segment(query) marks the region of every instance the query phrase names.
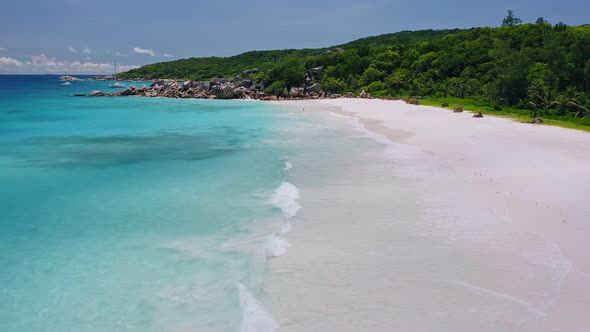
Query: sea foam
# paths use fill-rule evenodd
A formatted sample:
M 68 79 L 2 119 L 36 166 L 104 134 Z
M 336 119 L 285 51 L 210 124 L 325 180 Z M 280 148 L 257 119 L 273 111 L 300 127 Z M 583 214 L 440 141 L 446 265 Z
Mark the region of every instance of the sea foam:
M 239 293 L 240 304 L 242 311 L 242 320 L 240 328 L 240 332 L 273 332 L 278 330 L 279 325 L 272 317 L 262 306 L 259 301 L 255 298 L 243 284 L 237 282 L 237 286 Z
M 297 187 L 290 183 L 285 181 L 276 189 L 271 198 L 270 203 L 276 207 L 281 209 L 285 218 L 288 219 L 294 217 L 301 208 L 301 207 L 297 201 L 300 197 L 299 191 Z
M 286 252 L 291 245 L 287 239 L 282 236 L 278 234 L 274 234 L 269 236 L 268 236 L 266 244 L 266 250 L 265 250 L 267 258 L 271 258 L 280 256 Z
M 288 170 L 292 169 L 292 165 L 289 161 L 285 161 L 284 164 L 284 170 L 286 171 L 290 171 Z

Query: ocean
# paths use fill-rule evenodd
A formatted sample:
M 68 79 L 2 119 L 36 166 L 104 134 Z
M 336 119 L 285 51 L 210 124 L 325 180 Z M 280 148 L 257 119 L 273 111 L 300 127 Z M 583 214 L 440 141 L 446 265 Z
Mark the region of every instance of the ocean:
M 258 302 L 268 260 L 285 252 L 290 244 L 283 237 L 290 229 L 288 220 L 299 212 L 299 189 L 289 179 L 290 157 L 297 153 L 296 144 L 291 144 L 292 128 L 305 121 L 304 117 L 278 111 L 276 106 L 261 102 L 123 97 L 73 97 L 73 94 L 107 89 L 108 82 L 72 82 L 72 86 L 62 86 L 56 75 L 37 76 L 0 76 L 0 330 L 13 332 L 60 331 L 94 332 L 99 331 L 234 331 L 274 330 L 276 324 Z
M 548 331 L 564 325 L 560 322 L 585 306 L 570 294 L 585 296 L 585 279 L 570 283 L 576 266 L 566 259 L 558 245 L 520 225 L 510 211 L 520 201 L 501 185 L 521 176 L 517 171 L 506 178 L 481 175 L 480 163 L 466 164 L 423 149 L 403 139 L 409 132 L 379 128 L 380 123 L 346 113 L 351 109 L 365 109 L 367 115 L 395 111 L 401 129 L 431 111 L 377 100 L 325 100 L 320 103 L 205 100 L 128 97 L 75 97 L 71 95 L 106 89 L 108 82 L 76 82 L 63 87 L 56 76 L 0 76 L 0 332 L 93 332 L 104 331 L 159 332 L 258 332 L 295 331 Z

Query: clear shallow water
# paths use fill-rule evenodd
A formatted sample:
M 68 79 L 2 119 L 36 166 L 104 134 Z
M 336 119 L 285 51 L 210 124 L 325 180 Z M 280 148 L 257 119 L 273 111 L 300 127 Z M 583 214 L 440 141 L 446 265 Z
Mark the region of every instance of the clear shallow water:
M 297 188 L 284 184 L 286 175 L 285 158 L 291 153 L 285 144 L 272 144 L 289 139 L 282 130 L 300 120 L 295 117 L 277 116 L 272 106 L 255 102 L 129 98 L 94 98 L 72 97 L 73 93 L 86 93 L 94 89 L 105 90 L 109 82 L 74 82 L 68 87 L 61 86 L 55 76 L 0 76 L 0 321 L 4 331 L 238 331 L 242 320 L 239 292 L 244 302 L 256 294 L 264 273 L 269 233 L 276 231 L 277 221 L 296 213 Z

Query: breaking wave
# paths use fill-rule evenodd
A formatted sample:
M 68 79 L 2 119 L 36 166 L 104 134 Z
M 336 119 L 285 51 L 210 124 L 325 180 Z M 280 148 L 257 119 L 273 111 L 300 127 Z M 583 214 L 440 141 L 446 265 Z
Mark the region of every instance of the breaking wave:
M 240 304 L 242 311 L 242 319 L 240 327 L 240 332 L 273 332 L 278 330 L 279 325 L 265 309 L 264 309 L 260 303 L 243 284 L 237 282 L 237 286 L 239 293 Z

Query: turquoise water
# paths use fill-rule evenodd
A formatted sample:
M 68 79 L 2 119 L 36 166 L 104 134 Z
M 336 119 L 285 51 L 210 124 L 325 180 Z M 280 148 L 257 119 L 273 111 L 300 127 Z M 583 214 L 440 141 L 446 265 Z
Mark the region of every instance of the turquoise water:
M 271 143 L 288 139 L 281 129 L 292 125 L 296 118 L 278 116 L 272 106 L 257 102 L 155 99 L 127 97 L 113 98 L 71 97 L 75 93 L 104 90 L 108 82 L 74 82 L 66 88 L 53 76 L 0 76 L 0 314 L 1 330 L 14 332 L 49 331 L 238 331 L 242 318 L 238 282 L 255 295 L 264 274 L 266 236 L 285 212 L 282 203 L 269 204 L 269 199 L 285 179 L 285 159 L 290 153 L 284 145 Z

